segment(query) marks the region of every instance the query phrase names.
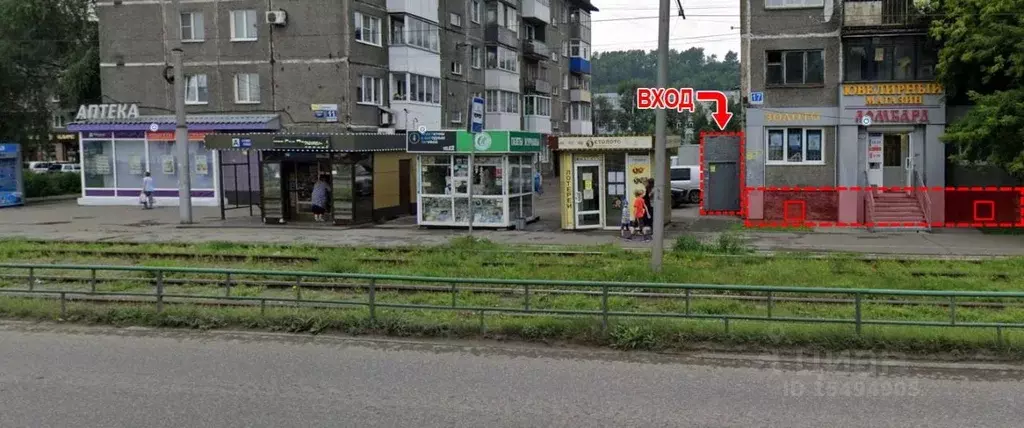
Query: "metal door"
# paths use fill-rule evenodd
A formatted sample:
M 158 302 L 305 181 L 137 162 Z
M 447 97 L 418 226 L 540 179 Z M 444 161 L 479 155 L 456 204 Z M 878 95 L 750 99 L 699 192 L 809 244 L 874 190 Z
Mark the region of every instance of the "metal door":
M 705 211 L 733 211 L 738 212 L 740 208 L 741 180 L 739 168 L 740 136 L 706 136 L 704 140 L 704 157 L 702 166 L 703 182 L 703 191 L 701 205 Z
M 577 162 L 574 166 L 575 175 L 574 180 L 575 210 L 577 229 L 588 229 L 601 228 L 603 224 L 602 217 L 603 213 L 601 209 L 602 190 L 600 163 L 596 162 Z

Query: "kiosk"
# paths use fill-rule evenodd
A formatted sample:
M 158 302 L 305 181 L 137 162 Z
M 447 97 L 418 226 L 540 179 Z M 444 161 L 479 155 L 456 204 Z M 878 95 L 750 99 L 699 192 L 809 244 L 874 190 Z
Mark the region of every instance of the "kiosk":
M 556 143 L 561 171 L 559 175 L 561 194 L 561 224 L 563 230 L 618 229 L 621 223 L 622 203 L 630 204 L 635 190 L 644 190 L 648 179 L 653 178 L 654 152 L 654 136 L 558 136 Z M 669 177 L 669 157 L 680 145 L 680 137 L 669 137 L 667 143 L 665 177 Z M 666 224 L 671 220 L 671 193 L 669 179 L 663 188 Z
M 204 141 L 208 147 L 219 152 L 241 152 L 243 158 L 248 158 L 252 152 L 257 155 L 256 167 L 258 174 L 259 204 L 263 223 L 312 222 L 312 190 L 320 175 L 329 175 L 331 198 L 328 217 L 334 225 L 364 223 L 392 218 L 415 212 L 413 188 L 415 184 L 412 156 L 405 153 L 405 138 L 401 135 L 368 134 L 209 134 Z M 250 176 L 251 172 L 242 172 L 243 180 Z M 221 187 L 218 191 L 223 194 L 232 193 Z
M 485 131 L 476 135 L 461 131 L 442 131 L 414 132 L 406 134 L 408 153 L 417 153 L 418 179 L 417 196 L 420 209 L 417 223 L 422 226 L 469 227 L 469 185 L 473 186 L 473 227 L 507 228 L 522 222 L 535 222 L 533 178 L 543 135 L 537 133 L 510 131 Z M 471 153 L 473 157 L 473 174 L 469 171 Z
M 0 144 L 0 207 L 4 207 L 19 206 L 24 204 L 24 184 L 23 175 L 24 173 L 22 163 L 20 145 L 16 144 Z

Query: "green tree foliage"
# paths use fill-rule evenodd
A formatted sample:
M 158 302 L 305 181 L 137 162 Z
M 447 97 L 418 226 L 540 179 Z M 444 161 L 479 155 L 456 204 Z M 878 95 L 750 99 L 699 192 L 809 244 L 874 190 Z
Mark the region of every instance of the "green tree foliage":
M 26 142 L 33 138 L 47 135 L 50 123 L 50 98 L 56 95 L 64 106 L 73 106 L 83 101 L 97 99 L 99 95 L 98 27 L 95 21 L 90 20 L 95 0 L 0 0 L 0 140 Z
M 1024 0 L 933 0 L 929 2 L 918 2 L 925 11 L 940 15 L 932 22 L 931 35 L 940 45 L 938 67 L 938 78 L 954 97 L 966 94 L 975 106 L 966 116 L 947 127 L 943 140 L 958 147 L 957 161 L 985 161 L 998 166 L 1019 177 L 1024 177 L 1024 11 Z
M 669 54 L 669 86 L 711 90 L 733 90 L 739 87 L 740 77 L 740 65 L 737 54 L 733 52 L 726 53 L 724 60 L 719 60 L 716 55 L 706 56 L 702 48 L 691 48 L 684 51 L 671 50 Z M 592 59 L 593 76 L 592 87 L 595 93 L 617 92 L 621 83 L 635 80 L 642 86 L 654 86 L 657 81 L 657 51 L 630 50 L 622 51 L 596 52 Z

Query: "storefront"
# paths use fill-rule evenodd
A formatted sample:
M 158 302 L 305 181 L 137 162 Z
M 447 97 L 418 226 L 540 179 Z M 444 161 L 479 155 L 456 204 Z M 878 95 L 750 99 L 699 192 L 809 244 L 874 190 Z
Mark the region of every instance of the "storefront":
M 566 230 L 605 229 L 619 229 L 622 217 L 622 203 L 628 204 L 637 190 L 643 191 L 648 179 L 653 178 L 654 152 L 654 136 L 578 136 L 578 137 L 557 137 L 557 147 L 561 171 L 559 175 L 562 202 L 560 206 L 562 228 Z M 680 142 L 679 138 L 669 138 L 667 144 L 665 177 L 669 177 L 668 159 L 671 154 L 676 152 Z M 671 203 L 665 203 L 666 224 L 671 220 Z M 668 179 L 662 195 L 671 195 Z
M 137 116 L 138 107 L 119 109 L 136 113 L 116 116 L 117 108 L 110 108 L 110 115 L 93 115 L 86 121 L 68 124 L 68 130 L 78 132 L 82 167 L 82 197 L 77 200 L 80 205 L 137 205 L 145 173 L 150 172 L 155 184 L 154 196 L 157 206 L 177 206 L 179 202 L 179 176 L 183 173 L 178 166 L 174 134 L 175 120 L 173 116 Z M 189 164 L 186 169 L 191 181 L 191 197 L 193 206 L 218 206 L 220 173 L 216 167 L 218 163 L 217 154 L 205 147 L 204 138 L 207 133 L 219 131 L 272 131 L 280 128 L 278 117 L 274 115 L 189 115 Z M 97 106 L 82 106 L 91 109 Z
M 56 133 L 50 135 L 51 145 L 51 150 L 48 154 L 48 159 L 53 159 L 59 162 L 70 162 L 75 163 L 79 162 L 79 135 L 75 133 Z
M 362 223 L 384 220 L 416 212 L 412 155 L 405 153 L 405 135 L 359 134 L 324 134 L 302 135 L 274 134 L 209 134 L 205 140 L 206 146 L 217 152 L 241 152 L 246 159 L 250 153 L 257 153 L 259 201 L 261 215 L 263 223 L 312 222 L 312 190 L 319 177 L 326 176 L 331 188 L 327 219 L 335 225 Z
M 542 135 L 537 133 L 509 131 L 487 131 L 474 135 L 464 131 L 439 131 L 407 134 L 407 152 L 417 154 L 418 187 L 417 194 L 420 209 L 418 224 L 424 226 L 469 227 L 469 186 L 472 185 L 473 227 L 506 228 L 515 225 L 520 220 L 530 222 L 535 220 L 533 178 L 542 144 Z M 470 175 L 470 156 L 472 152 L 472 171 Z
M 897 82 L 845 84 L 841 86 L 840 109 L 838 160 L 838 186 L 874 187 L 882 191 L 904 188 L 945 187 L 946 146 L 940 140 L 946 125 L 946 107 L 944 101 L 944 88 L 939 84 L 931 82 Z M 840 221 L 863 220 L 865 198 L 851 195 L 840 201 Z M 941 223 L 943 215 L 942 192 L 930 192 L 925 212 L 931 213 L 930 223 Z

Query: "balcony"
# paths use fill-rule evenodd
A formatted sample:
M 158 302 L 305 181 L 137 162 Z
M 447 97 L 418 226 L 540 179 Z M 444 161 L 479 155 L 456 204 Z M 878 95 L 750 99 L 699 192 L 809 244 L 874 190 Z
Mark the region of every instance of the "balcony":
M 387 9 L 389 13 L 405 13 L 421 17 L 434 22 L 438 22 L 439 0 L 387 0 Z
M 494 43 L 494 42 L 502 44 L 516 49 L 519 45 L 519 38 L 517 33 L 512 31 L 505 27 L 497 24 L 488 24 L 485 29 L 485 41 Z
M 551 94 L 552 90 L 552 84 L 546 80 L 541 75 L 530 73 L 525 76 L 524 81 L 524 88 L 528 91 L 544 94 Z
M 588 103 L 592 102 L 592 95 L 590 90 L 581 88 L 572 88 L 570 91 L 570 101 L 575 102 L 584 102 Z
M 846 0 L 843 25 L 845 34 L 859 34 L 919 31 L 926 29 L 929 21 L 923 13 L 915 8 L 912 0 Z
M 570 57 L 570 61 L 569 68 L 571 73 L 584 74 L 591 74 L 591 65 L 590 61 L 581 57 Z
M 550 24 L 550 9 L 549 0 L 522 0 L 521 5 L 521 17 L 525 20 L 539 23 Z
M 524 131 L 541 133 L 544 134 L 548 134 L 552 132 L 552 122 L 551 117 L 545 116 L 523 115 L 524 127 Z
M 570 39 L 577 39 L 587 41 L 589 42 L 591 39 L 591 30 L 588 25 L 582 23 L 578 21 L 574 21 L 569 23 L 569 33 Z
M 551 49 L 542 41 L 534 39 L 528 39 L 523 41 L 523 54 L 524 58 L 536 60 L 549 60 L 551 56 Z

